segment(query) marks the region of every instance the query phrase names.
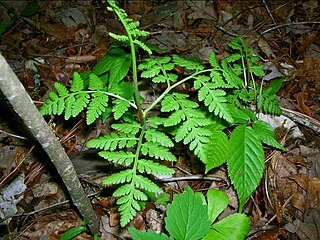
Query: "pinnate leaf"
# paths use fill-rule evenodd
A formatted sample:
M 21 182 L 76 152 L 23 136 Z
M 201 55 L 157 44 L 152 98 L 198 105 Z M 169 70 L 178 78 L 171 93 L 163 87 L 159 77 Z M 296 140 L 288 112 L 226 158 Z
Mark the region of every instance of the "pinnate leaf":
M 145 139 L 150 142 L 158 143 L 163 146 L 166 147 L 173 147 L 174 145 L 172 141 L 165 133 L 157 131 L 158 130 L 152 129 L 147 129 L 145 133 Z
M 139 172 L 142 173 L 147 172 L 145 173 L 156 175 L 170 175 L 174 173 L 174 170 L 166 166 L 150 160 L 141 159 L 138 161 L 138 165 L 137 167 Z
M 145 190 L 149 191 L 153 193 L 161 193 L 162 190 L 153 182 L 147 178 L 142 176 L 143 175 L 136 175 L 134 184 L 136 188 L 141 188 Z
M 117 120 L 123 116 L 123 115 L 128 109 L 130 105 L 128 101 L 120 100 L 121 99 L 117 99 L 112 102 L 115 104 L 112 109 L 112 112 L 114 113 L 114 117 L 116 121 Z
M 124 170 L 117 173 L 115 173 L 109 176 L 105 179 L 103 180 L 103 184 L 117 184 L 126 182 L 130 182 L 132 178 L 133 174 L 133 173 L 132 169 L 126 169 L 128 170 Z
M 174 195 L 174 198 L 172 204 L 169 204 L 167 208 L 167 215 L 165 219 L 166 227 L 171 236 L 178 240 L 188 239 L 189 240 L 195 240 L 200 239 L 205 236 L 208 232 L 211 224 L 209 220 L 207 206 L 203 204 L 202 199 L 194 194 L 190 187 L 188 185 L 183 193 L 178 195 Z
M 99 155 L 104 158 L 108 160 L 108 161 L 112 161 L 113 163 L 120 164 L 125 166 L 129 166 L 133 162 L 135 155 L 131 152 L 120 151 L 114 152 L 101 151 L 100 153 L 99 151 Z
M 92 139 L 87 142 L 86 146 L 90 148 L 94 148 L 108 150 L 112 151 L 116 149 L 117 147 L 121 149 L 126 147 L 129 148 L 133 147 L 137 143 L 137 139 L 134 135 L 130 134 L 122 134 L 124 133 L 116 134 L 118 133 L 111 132 L 110 134 L 101 136 L 100 137 L 96 139 Z
M 88 125 L 94 122 L 105 110 L 108 104 L 108 95 L 105 94 L 101 92 L 95 92 L 92 94 L 92 98 L 88 106 L 88 108 L 86 114 L 86 121 Z
M 80 75 L 78 74 L 80 73 L 74 72 L 73 75 L 73 79 L 70 90 L 72 91 L 70 92 L 77 92 L 82 91 L 84 87 L 84 83 Z
M 172 161 L 176 161 L 177 160 L 175 156 L 168 150 L 168 148 L 162 146 L 157 143 L 149 142 L 144 142 L 141 148 L 142 155 L 143 154 L 147 156 L 153 157 L 157 159 Z
M 66 96 L 70 93 L 69 92 L 66 87 L 62 84 L 58 82 L 56 82 L 55 81 L 54 86 L 58 93 L 60 97 Z
M 112 124 L 111 128 L 112 127 L 114 129 L 123 133 L 127 133 L 130 134 L 128 133 L 134 134 L 138 133 L 141 128 L 141 126 L 136 122 L 132 122 L 134 123 L 128 123 Z

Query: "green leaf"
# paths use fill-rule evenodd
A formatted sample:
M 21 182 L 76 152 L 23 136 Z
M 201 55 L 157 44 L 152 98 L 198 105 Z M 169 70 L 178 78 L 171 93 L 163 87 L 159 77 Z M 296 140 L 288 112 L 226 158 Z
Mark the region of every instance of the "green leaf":
M 128 166 L 133 163 L 133 162 L 135 155 L 131 152 L 127 152 L 123 151 L 113 152 L 102 151 L 98 153 L 100 154 L 99 155 L 104 158 L 108 160 L 108 161 L 112 161 L 113 163 L 120 164 L 126 166 Z
M 148 230 L 147 232 L 143 232 L 134 228 L 131 227 L 128 229 L 130 234 L 133 239 L 134 240 L 169 240 L 173 238 L 170 238 L 166 235 L 163 233 L 160 235 L 149 229 Z
M 150 191 L 154 193 L 161 193 L 162 191 L 156 184 L 147 178 L 142 176 L 143 175 L 136 175 L 134 184 L 136 188 L 139 188 L 144 189 L 148 191 Z
M 54 86 L 58 93 L 60 97 L 66 96 L 70 93 L 69 92 L 66 87 L 62 84 L 58 82 L 56 82 L 55 81 Z
M 205 173 L 206 173 L 210 170 L 219 166 L 224 163 L 228 159 L 229 151 L 229 145 L 228 138 L 224 132 L 220 131 L 214 131 L 216 132 L 212 132 L 212 134 L 209 139 L 210 139 L 209 143 L 205 146 L 205 154 L 206 156 L 203 162 L 205 163 Z
M 70 90 L 72 91 L 70 92 L 78 92 L 82 91 L 84 87 L 84 83 L 80 75 L 78 74 L 80 73 L 74 72 L 73 74 L 73 78 Z
M 71 117 L 72 113 L 72 107 L 75 101 L 74 95 L 70 95 L 66 98 L 65 103 L 65 113 L 64 117 L 66 121 L 67 120 Z
M 86 146 L 90 148 L 94 148 L 107 150 L 114 151 L 117 147 L 121 149 L 126 147 L 129 148 L 134 147 L 132 146 L 136 145 L 138 139 L 133 135 L 131 134 L 127 134 L 121 133 L 119 134 L 112 132 L 110 134 L 101 136 L 100 137 L 96 139 L 92 139 L 87 142 Z
M 82 93 L 77 94 L 75 98 L 75 101 L 73 102 L 71 114 L 73 117 L 77 116 L 87 105 L 89 102 L 89 98 L 90 98 L 89 94 L 85 92 L 80 92 Z
M 233 239 L 240 240 L 244 240 L 245 238 L 248 234 L 250 230 L 250 223 L 249 225 L 250 219 L 244 214 L 237 213 L 235 214 L 230 215 L 216 223 L 212 226 L 210 232 L 202 239 L 205 240 L 213 240 L 211 239 L 228 240 Z
M 147 129 L 145 133 L 145 138 L 147 141 L 157 143 L 165 147 L 173 147 L 174 145 L 172 141 L 165 133 L 157 131 L 158 130 L 152 129 Z
M 142 78 L 152 78 L 159 74 L 160 73 L 161 67 L 157 65 L 154 65 L 153 67 L 142 72 L 141 75 Z
M 136 122 L 132 122 L 134 123 L 128 123 L 112 124 L 111 126 L 112 128 L 123 133 L 125 133 L 130 134 L 128 133 L 134 134 L 138 133 L 141 128 L 141 126 Z
M 143 142 L 141 149 L 141 153 L 147 156 L 153 157 L 157 159 L 165 160 L 170 161 L 177 161 L 176 157 L 166 148 L 157 144 L 158 143 L 149 142 L 145 142 L 144 144 Z
M 200 239 L 208 233 L 210 226 L 210 222 L 208 216 L 208 209 L 206 205 L 204 205 L 200 197 L 196 196 L 188 185 L 185 189 L 184 193 L 178 195 L 174 195 L 174 198 L 172 204 L 168 204 L 167 209 L 167 215 L 165 219 L 166 227 L 171 236 L 178 240 L 185 240 L 183 239 L 194 240 Z
M 210 65 L 214 68 L 219 68 L 220 70 L 220 66 L 216 57 L 216 55 L 214 51 L 212 51 L 209 57 L 209 61 Z
M 103 180 L 103 184 L 111 185 L 112 184 L 118 184 L 126 182 L 130 182 L 132 179 L 133 173 L 132 169 L 126 169 L 128 170 L 124 170 L 117 173 L 115 173 L 109 176 Z
M 131 83 L 129 82 L 122 82 L 120 83 L 114 84 L 109 87 L 109 91 L 122 97 L 128 100 L 133 100 L 134 93 L 134 89 Z
M 214 189 L 210 189 L 207 193 L 208 209 L 209 218 L 211 223 L 213 223 L 219 215 L 228 205 L 229 198 L 228 197 L 223 191 Z
M 75 227 L 74 227 L 68 230 L 59 237 L 59 240 L 69 240 L 74 238 L 80 234 L 86 231 L 88 229 L 84 226 L 77 226 Z
M 86 114 L 86 121 L 87 125 L 89 125 L 95 121 L 105 110 L 105 109 L 108 105 L 108 95 L 105 94 L 101 92 L 95 92 L 92 94 L 92 98 L 88 106 Z
M 192 70 L 203 70 L 204 68 L 201 64 L 201 63 L 192 59 L 186 59 L 182 58 L 177 55 L 173 55 L 173 60 L 175 64 L 179 66 L 184 67 L 187 69 Z
M 116 121 L 117 120 L 120 119 L 123 115 L 128 109 L 130 106 L 129 102 L 127 101 L 122 100 L 118 99 L 117 99 L 112 102 L 115 104 L 112 109 L 112 112 L 114 113 L 114 117 Z
M 131 194 L 119 198 L 117 201 L 117 204 L 121 205 L 118 210 L 119 211 L 121 216 L 120 221 L 120 226 L 123 227 L 127 225 L 134 217 L 136 214 L 136 212 L 141 210 L 140 205 L 133 199 L 133 195 Z
M 89 89 L 92 90 L 102 90 L 104 86 L 104 84 L 98 76 L 93 73 L 92 72 L 89 76 Z
M 118 58 L 114 61 L 110 70 L 110 84 L 113 83 L 115 84 L 120 82 L 128 73 L 130 68 L 131 62 L 131 55 L 129 54 L 125 54 Z
M 286 149 L 276 140 L 274 131 L 272 127 L 267 123 L 263 121 L 255 121 L 252 126 L 254 131 L 254 132 L 262 142 L 272 147 L 274 147 L 284 151 L 286 151 Z
M 239 208 L 241 212 L 241 210 L 244 204 L 247 199 L 257 187 L 262 177 L 263 172 L 264 168 L 264 154 L 261 142 L 256 136 L 253 130 L 249 127 L 239 126 L 235 128 L 230 137 L 229 144 L 229 151 L 230 153 L 228 161 L 227 159 L 228 169 L 228 173 L 231 180 L 235 188 L 239 198 Z
M 150 160 L 140 159 L 138 162 L 137 168 L 140 173 L 144 173 L 145 172 L 149 174 L 158 175 L 162 176 L 174 174 L 174 170 L 166 166 Z
M 39 12 L 40 8 L 39 7 L 34 5 L 35 6 L 31 6 L 26 8 L 20 12 L 20 15 L 23 17 L 27 17 L 31 16 L 36 13 Z

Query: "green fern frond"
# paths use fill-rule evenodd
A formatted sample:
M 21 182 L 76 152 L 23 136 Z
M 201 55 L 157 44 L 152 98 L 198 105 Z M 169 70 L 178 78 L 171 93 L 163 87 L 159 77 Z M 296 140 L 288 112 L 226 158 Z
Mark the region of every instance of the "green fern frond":
M 79 92 L 83 90 L 84 88 L 84 82 L 79 73 L 75 72 L 73 74 L 73 78 L 70 90 L 72 91 L 70 92 Z
M 103 180 L 103 184 L 110 185 L 114 184 L 118 184 L 127 182 L 131 182 L 133 174 L 133 170 L 131 169 L 126 169 L 128 170 L 124 170 L 117 173 L 115 173 L 109 176 Z
M 140 188 L 151 192 L 154 193 L 161 193 L 162 191 L 159 186 L 158 186 L 153 182 L 147 178 L 141 175 L 137 175 L 135 176 L 136 180 L 135 182 L 134 180 L 134 184 L 136 188 Z
M 112 162 L 118 164 L 126 166 L 128 166 L 132 164 L 135 156 L 132 152 L 127 152 L 123 151 L 113 152 L 101 151 L 103 152 L 99 152 L 99 155 L 107 160 Z
M 173 62 L 177 65 L 186 68 L 186 69 L 199 71 L 204 69 L 204 66 L 199 62 L 189 59 L 184 59 L 180 57 L 177 55 L 173 55 Z
M 91 90 L 96 90 L 98 91 L 103 89 L 104 88 L 104 84 L 98 76 L 92 73 L 89 76 L 89 87 L 87 87 Z
M 114 113 L 114 117 L 116 121 L 117 120 L 121 118 L 126 111 L 127 113 L 127 111 L 130 106 L 129 102 L 127 101 L 122 100 L 118 99 L 117 99 L 113 101 L 114 107 L 113 105 L 112 112 Z
M 146 142 L 142 144 L 141 150 L 142 154 L 143 154 L 146 156 L 154 157 L 154 158 L 163 160 L 172 161 L 177 161 L 176 157 L 168 150 L 168 148 L 162 146 L 157 143 L 150 142 Z
M 131 123 L 126 123 L 112 124 L 111 127 L 115 130 L 119 131 L 123 133 L 131 134 L 135 134 L 139 132 L 141 128 L 141 127 L 137 122 L 133 122 Z
M 138 210 L 139 212 L 141 209 L 140 205 L 134 200 L 132 194 L 129 195 L 125 196 L 124 196 L 120 198 L 117 200 L 117 204 L 120 205 L 120 206 L 118 210 L 119 211 L 121 216 L 120 221 L 120 225 L 123 227 L 127 225 L 135 216 Z
M 174 170 L 166 166 L 153 161 L 152 160 L 140 159 L 138 162 L 137 168 L 140 173 L 144 173 L 144 172 L 148 174 L 164 176 L 166 175 L 170 175 L 174 173 Z
M 126 134 L 122 133 L 118 134 L 113 132 L 109 134 L 98 137 L 100 138 L 92 139 L 87 142 L 86 146 L 90 148 L 102 149 L 108 151 L 113 151 L 117 148 L 121 149 L 126 148 L 130 148 L 136 145 L 138 139 L 132 134 Z
M 66 87 L 62 84 L 58 82 L 56 82 L 55 81 L 54 86 L 57 91 L 57 92 L 61 98 L 62 97 L 66 96 L 70 93 L 69 92 Z
M 87 92 L 81 92 L 75 96 L 75 101 L 73 102 L 71 114 L 73 117 L 77 116 L 80 112 L 84 110 L 85 106 L 86 108 L 89 102 L 90 96 Z
M 72 107 L 75 101 L 75 99 L 74 95 L 69 95 L 65 100 L 65 105 L 66 103 L 65 109 L 65 113 L 64 118 L 67 120 L 71 117 L 72 113 Z
M 158 130 L 152 129 L 147 129 L 145 133 L 145 138 L 148 142 L 152 142 L 157 143 L 165 147 L 173 147 L 174 145 L 172 141 L 165 133 L 157 131 Z
M 105 94 L 101 92 L 95 92 L 92 94 L 92 98 L 88 106 L 86 114 L 86 121 L 88 125 L 94 122 L 105 110 L 108 105 L 108 95 Z
M 122 42 L 128 42 L 129 40 L 128 36 L 115 34 L 111 32 L 109 32 L 109 35 L 116 40 Z

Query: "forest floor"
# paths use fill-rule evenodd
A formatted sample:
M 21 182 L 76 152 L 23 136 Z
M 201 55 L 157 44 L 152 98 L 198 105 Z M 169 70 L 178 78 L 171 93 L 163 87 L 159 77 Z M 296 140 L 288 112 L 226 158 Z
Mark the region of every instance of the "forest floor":
M 227 42 L 240 35 L 265 65 L 265 76 L 262 83 L 267 86 L 274 78 L 285 77 L 284 82 L 278 94 L 283 113 L 281 117 L 265 119 L 275 128 L 276 135 L 288 152 L 265 149 L 265 173 L 262 181 L 244 207 L 244 213 L 250 217 L 251 230 L 247 239 L 274 240 L 281 239 L 320 240 L 320 94 L 320 1 L 253 1 L 227 0 L 205 1 L 119 1 L 130 17 L 141 22 L 142 29 L 152 32 L 148 42 L 166 50 L 160 54 L 177 54 L 182 57 L 192 56 L 206 63 L 211 52 L 215 51 L 220 59 L 228 54 Z M 107 11 L 105 1 L 4 1 L 0 6 L 0 52 L 6 59 L 38 108 L 48 97 L 48 92 L 53 90 L 54 81 L 70 86 L 70 77 L 74 71 L 82 72 L 90 69 L 106 53 L 114 41 L 107 32 L 123 32 L 122 27 L 113 14 Z M 2 195 L 5 191 L 13 192 L 11 202 L 5 203 L 4 197 L 0 194 L 0 206 L 8 218 L 0 224 L 0 236 L 4 239 L 58 239 L 61 234 L 70 228 L 81 225 L 81 219 L 70 203 L 60 180 L 49 160 L 36 143 L 30 140 L 16 114 L 2 97 L 0 105 L 0 186 Z M 91 197 L 95 211 L 101 220 L 102 239 L 129 239 L 128 230 L 119 228 L 119 217 L 112 193 L 107 188 L 101 192 L 103 179 L 113 168 L 85 147 L 86 140 L 108 131 L 108 127 L 99 121 L 91 126 L 86 126 L 83 115 L 66 122 L 60 117 L 45 118 L 48 122 L 73 162 L 86 191 Z M 192 180 L 180 181 L 163 186 L 170 195 L 181 193 L 186 185 L 190 185 L 194 191 L 206 191 L 210 188 L 222 189 L 229 197 L 229 205 L 222 217 L 237 211 L 237 198 L 226 174 L 226 167 L 222 166 L 209 174 L 224 179 L 223 183 L 204 180 Z M 163 228 L 163 208 L 149 203 L 143 212 L 139 212 L 131 225 L 141 230 Z M 179 160 L 176 164 L 176 177 L 203 174 L 203 164 L 182 148 L 177 153 Z M 29 6 L 38 6 L 38 10 L 30 16 L 18 16 L 4 32 L 3 23 Z M 75 239 L 93 239 L 89 234 L 83 233 Z

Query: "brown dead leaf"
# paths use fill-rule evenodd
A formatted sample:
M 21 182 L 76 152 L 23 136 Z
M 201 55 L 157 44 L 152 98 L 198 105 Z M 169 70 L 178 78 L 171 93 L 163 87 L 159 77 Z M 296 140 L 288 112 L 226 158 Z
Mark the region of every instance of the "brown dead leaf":
M 294 96 L 296 99 L 303 112 L 304 113 L 308 115 L 308 116 L 312 116 L 312 112 L 310 108 L 305 104 L 305 101 L 307 97 L 306 93 L 302 92 L 300 92 L 294 95 Z

